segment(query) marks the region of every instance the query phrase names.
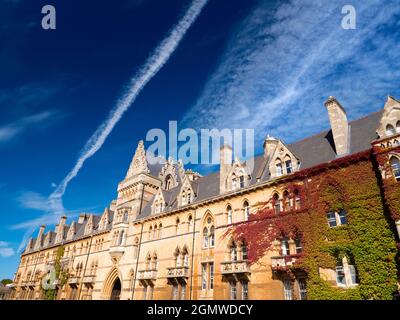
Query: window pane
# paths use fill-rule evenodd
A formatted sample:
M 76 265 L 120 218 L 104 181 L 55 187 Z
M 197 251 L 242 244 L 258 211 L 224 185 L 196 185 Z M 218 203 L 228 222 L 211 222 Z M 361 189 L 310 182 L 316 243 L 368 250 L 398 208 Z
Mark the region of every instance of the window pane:
M 179 292 L 178 288 L 179 289 L 177 284 L 174 284 L 173 287 L 173 300 L 178 300 L 178 290 Z
M 207 286 L 207 279 L 206 268 L 206 264 L 203 263 L 202 266 L 202 290 L 206 290 Z
M 245 179 L 244 181 L 244 176 L 240 176 L 240 180 L 239 178 L 240 184 L 240 188 L 244 188 L 245 184 L 244 186 Z
M 292 172 L 292 164 L 291 160 L 287 160 L 285 163 L 286 167 L 286 171 L 288 174 Z
M 242 258 L 243 260 L 247 260 L 248 258 L 247 246 L 245 245 L 243 245 L 242 248 Z
M 290 254 L 289 247 L 289 243 L 287 238 L 283 238 L 281 242 L 281 245 L 282 255 L 288 255 Z
M 210 247 L 214 247 L 215 243 L 215 230 L 213 226 L 210 229 Z
M 237 300 L 237 293 L 236 282 L 232 282 L 234 281 L 230 282 L 230 290 L 231 300 Z
M 206 248 L 208 247 L 208 229 L 205 227 L 203 230 L 203 247 Z
M 212 263 L 211 262 L 209 266 L 210 270 L 210 289 L 213 289 L 214 281 L 214 264 Z
M 185 300 L 186 298 L 186 284 L 182 284 L 181 289 L 181 300 Z
M 358 283 L 357 278 L 357 274 L 356 269 L 354 265 L 348 265 L 350 272 L 351 278 L 351 282 L 352 284 L 356 284 Z
M 391 165 L 394 177 L 397 179 L 395 180 L 400 180 L 400 160 L 396 157 L 392 157 L 390 160 Z
M 291 300 L 293 299 L 292 294 L 292 285 L 290 280 L 289 279 L 285 279 L 283 283 L 284 285 L 284 294 L 285 300 Z
M 336 267 L 336 278 L 337 284 L 344 285 L 346 284 L 344 270 L 342 265 Z
M 301 301 L 302 300 L 307 300 L 307 296 L 306 283 L 305 279 L 298 279 L 299 291 Z
M 243 283 L 242 281 L 242 300 L 248 300 L 248 282 L 244 281 Z
M 298 237 L 296 240 L 295 238 L 296 249 L 296 253 L 298 254 L 302 252 L 302 246 L 301 241 Z
M 347 224 L 347 219 L 346 212 L 345 210 L 341 210 L 339 213 L 340 222 L 342 225 Z
M 330 227 L 335 227 L 337 226 L 336 217 L 334 212 L 328 212 L 327 215 L 328 223 Z
M 281 176 L 282 174 L 282 166 L 281 164 L 277 164 L 276 167 L 276 174 L 277 176 Z

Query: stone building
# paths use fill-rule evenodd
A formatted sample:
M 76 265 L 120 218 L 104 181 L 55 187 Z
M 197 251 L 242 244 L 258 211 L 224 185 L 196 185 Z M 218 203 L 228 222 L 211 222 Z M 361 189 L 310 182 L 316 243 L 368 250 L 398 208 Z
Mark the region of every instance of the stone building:
M 67 224 L 66 217 L 62 217 L 55 229 L 45 232 L 45 225 L 40 228 L 37 238 L 31 239 L 22 255 L 15 277 L 11 299 L 44 299 L 43 284 L 51 285 L 55 299 L 270 299 L 306 299 L 308 295 L 308 271 L 299 269 L 293 277 L 286 277 L 284 271 L 291 268 L 302 255 L 307 253 L 300 238 L 280 237 L 255 262 L 249 263 L 247 239 L 239 240 L 229 235 L 232 226 L 250 224 L 252 217 L 271 198 L 271 208 L 279 215 L 289 210 L 301 210 L 303 199 L 296 189 L 287 191 L 288 181 L 296 180 L 305 189 L 308 183 L 318 178 L 318 167 L 324 166 L 335 176 L 335 170 L 347 170 L 347 175 L 352 175 L 353 168 L 360 162 L 367 163 L 367 171 L 378 191 L 386 179 L 396 183 L 400 178 L 400 102 L 390 96 L 382 110 L 348 123 L 345 109 L 335 98 L 329 97 L 325 104 L 331 125 L 330 129 L 292 144 L 268 136 L 264 143 L 264 154 L 254 158 L 254 169 L 250 171 L 245 162 L 236 160 L 229 145 L 222 146 L 220 171 L 204 176 L 185 169 L 182 164 L 171 159 L 160 165 L 149 165 L 143 142 L 139 142 L 125 178 L 118 184 L 117 197 L 100 215 L 85 213 L 80 215 L 78 220 Z M 346 291 L 363 284 L 363 278 L 357 276 L 357 260 L 344 256 L 336 266 L 328 268 L 317 266 L 319 275 L 329 286 Z M 388 235 L 386 243 L 393 249 L 399 241 L 400 221 L 390 211 L 392 207 L 382 191 L 377 209 L 381 235 Z M 323 213 L 323 228 L 339 230 L 343 225 L 352 224 L 352 213 L 342 210 Z M 387 168 L 376 165 L 374 147 L 387 157 Z M 385 261 L 390 269 L 396 268 L 397 261 Z M 51 271 L 53 266 L 59 266 L 61 270 L 55 277 Z M 379 225 L 364 218 L 363 224 Z M 337 165 L 344 159 L 351 159 L 348 164 Z M 363 235 L 351 235 L 354 242 Z M 364 154 L 360 159 L 351 156 Z

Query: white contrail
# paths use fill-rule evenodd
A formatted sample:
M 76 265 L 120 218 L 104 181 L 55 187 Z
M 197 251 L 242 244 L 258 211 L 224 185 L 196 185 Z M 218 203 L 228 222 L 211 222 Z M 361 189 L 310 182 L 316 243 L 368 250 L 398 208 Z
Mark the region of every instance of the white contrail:
M 138 95 L 144 87 L 158 72 L 168 60 L 177 47 L 187 31 L 201 12 L 208 0 L 193 0 L 189 8 L 183 17 L 170 31 L 168 35 L 159 45 L 150 56 L 135 76 L 131 80 L 127 91 L 119 100 L 117 104 L 111 111 L 108 117 L 98 128 L 85 145 L 74 167 L 57 187 L 53 193 L 49 197 L 49 202 L 51 207 L 54 205 L 58 206 L 65 191 L 69 183 L 78 173 L 86 160 L 95 154 L 99 150 L 114 127 L 135 100 Z
M 169 31 L 168 35 L 158 46 L 131 80 L 126 91 L 111 111 L 108 117 L 97 129 L 86 143 L 81 152 L 75 165 L 54 191 L 48 198 L 47 202 L 49 214 L 54 215 L 60 215 L 66 213 L 62 203 L 62 198 L 69 183 L 78 173 L 82 167 L 85 161 L 95 154 L 102 146 L 106 139 L 123 115 L 128 109 L 145 86 L 158 72 L 164 66 L 202 10 L 205 5 L 207 4 L 208 0 L 193 0 L 190 6 L 180 21 Z M 18 251 L 22 250 L 25 246 L 28 238 L 32 233 L 32 228 L 26 232 Z M 40 221 L 46 221 L 46 217 L 52 222 L 53 217 L 45 215 Z

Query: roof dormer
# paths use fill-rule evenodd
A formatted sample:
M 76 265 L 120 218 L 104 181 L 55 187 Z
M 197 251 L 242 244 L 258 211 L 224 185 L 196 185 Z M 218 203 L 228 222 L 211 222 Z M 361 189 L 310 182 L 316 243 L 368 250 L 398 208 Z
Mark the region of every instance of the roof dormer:
M 230 169 L 227 174 L 226 179 L 226 191 L 234 191 L 239 189 L 244 188 L 249 184 L 251 177 L 250 173 L 249 173 L 245 163 L 241 163 L 238 158 L 235 157 L 235 159 Z
M 267 145 L 273 145 L 273 148 L 269 148 L 265 150 L 268 170 L 271 178 L 274 178 L 293 173 L 299 169 L 300 163 L 299 159 L 295 156 L 281 140 L 270 137 L 266 141 L 265 148 L 267 148 L 266 144 Z
M 161 187 L 165 190 L 169 190 L 177 186 L 179 182 L 178 179 L 178 175 L 176 165 L 172 158 L 169 158 L 165 163 L 161 170 L 159 174 L 159 177 L 162 182 Z
M 191 181 L 189 177 L 185 175 L 183 179 L 182 184 L 178 198 L 178 202 L 179 206 L 182 206 L 187 205 L 192 203 L 197 195 L 197 188 L 194 188 L 194 185 L 196 185 L 196 182 Z
M 383 113 L 378 127 L 376 131 L 380 140 L 384 138 L 389 137 L 400 134 L 400 102 L 393 97 L 389 96 L 387 100 L 383 109 Z
M 154 200 L 152 206 L 152 212 L 153 214 L 157 214 L 163 212 L 166 206 L 167 205 L 165 200 L 164 195 L 161 189 L 158 189 L 158 190 L 154 198 Z

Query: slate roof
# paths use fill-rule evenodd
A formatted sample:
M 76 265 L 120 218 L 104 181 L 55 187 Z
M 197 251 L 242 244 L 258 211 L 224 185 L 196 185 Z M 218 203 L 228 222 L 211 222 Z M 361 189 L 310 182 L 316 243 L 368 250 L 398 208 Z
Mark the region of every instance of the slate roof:
M 331 161 L 337 158 L 332 134 L 332 130 L 326 130 L 317 134 L 291 144 L 287 145 L 288 149 L 298 158 L 301 164 L 300 169 L 305 169 L 313 166 Z M 371 142 L 377 138 L 376 129 L 382 116 L 383 110 L 370 114 L 362 118 L 349 122 L 350 132 L 350 147 L 349 154 L 353 154 L 371 148 Z M 198 195 L 192 203 L 200 202 L 209 198 L 219 195 L 219 171 L 199 178 L 195 181 L 198 189 L 193 191 Z M 267 181 L 270 177 L 267 169 L 263 171 L 263 167 L 267 165 L 263 154 L 254 158 L 254 167 L 249 186 Z M 163 191 L 164 198 L 168 204 L 166 211 L 172 210 L 177 208 L 177 203 L 176 199 L 182 185 L 180 182 L 177 187 L 168 191 Z M 154 197 L 143 209 L 141 213 L 138 217 L 138 220 L 151 215 L 151 207 Z M 257 175 L 262 172 L 259 183 L 257 181 Z
M 331 130 L 326 130 L 317 134 L 291 144 L 286 147 L 298 158 L 301 163 L 300 169 L 304 169 L 336 159 L 336 154 Z M 383 111 L 383 110 L 373 113 L 349 123 L 350 129 L 350 154 L 356 153 L 371 148 L 371 142 L 377 138 L 376 130 L 379 124 Z M 216 172 L 200 177 L 190 183 L 196 196 L 192 203 L 200 202 L 215 196 L 219 195 L 220 173 Z M 264 167 L 268 167 L 264 155 L 259 155 L 254 158 L 254 167 L 250 182 L 250 186 L 266 181 L 270 179 L 268 170 L 263 170 Z M 167 204 L 166 210 L 169 211 L 177 208 L 178 201 L 176 201 L 183 183 L 177 173 L 178 179 L 178 185 L 168 191 L 162 190 L 164 198 Z M 151 215 L 151 208 L 155 195 L 142 209 L 137 219 L 142 219 Z M 76 228 L 76 233 L 73 239 L 84 236 L 84 231 L 89 218 L 82 223 L 75 222 Z M 148 165 L 151 175 L 158 177 L 164 164 L 152 164 Z M 93 215 L 94 230 L 96 229 L 102 217 Z M 109 219 L 112 223 L 114 212 L 108 208 Z M 51 245 L 54 245 L 55 233 L 51 231 Z M 65 225 L 65 238 L 70 227 Z M 257 176 L 263 172 L 258 183 Z M 35 245 L 36 239 L 32 239 L 33 246 Z M 175 163 L 176 172 L 178 173 L 178 168 Z M 110 224 L 107 229 L 111 228 Z

